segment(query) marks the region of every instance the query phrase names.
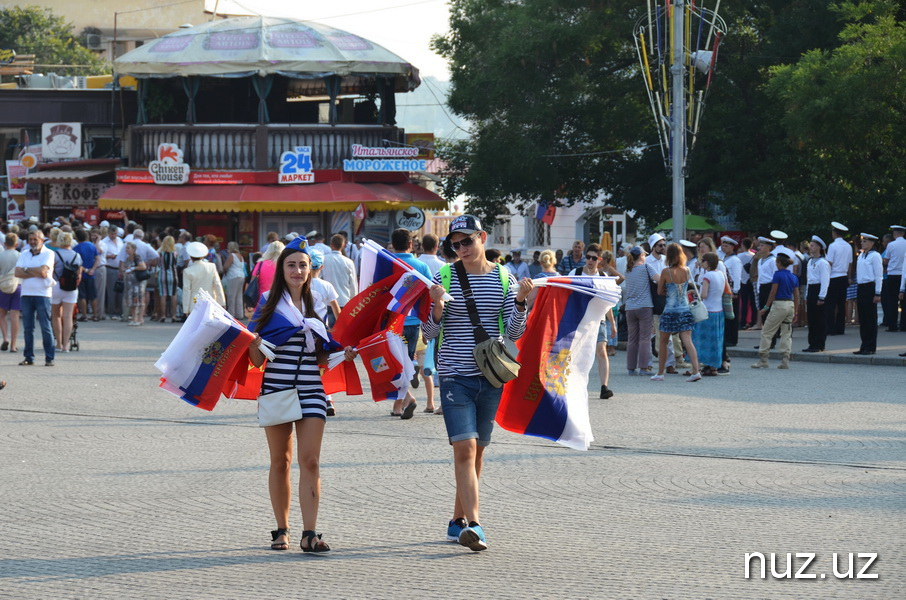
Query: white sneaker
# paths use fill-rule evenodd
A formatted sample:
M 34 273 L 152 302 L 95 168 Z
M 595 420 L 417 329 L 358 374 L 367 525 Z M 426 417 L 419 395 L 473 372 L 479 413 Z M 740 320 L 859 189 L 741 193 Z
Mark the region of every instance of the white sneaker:
M 665 378 L 663 374 L 656 374 L 650 378 L 650 380 L 663 382 Z
M 702 376 L 700 372 L 696 372 L 698 373 L 694 373 L 685 380 L 688 382 L 693 382 L 698 381 L 702 379 Z

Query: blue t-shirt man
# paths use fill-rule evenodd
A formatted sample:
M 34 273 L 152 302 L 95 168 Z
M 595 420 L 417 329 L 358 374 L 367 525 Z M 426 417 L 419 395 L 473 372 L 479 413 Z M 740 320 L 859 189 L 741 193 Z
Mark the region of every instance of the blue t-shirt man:
M 93 268 L 98 252 L 98 251 L 95 245 L 89 241 L 84 241 L 76 245 L 73 249 L 81 258 L 84 269 L 82 276 L 84 278 L 91 279 L 95 278 L 93 274 L 89 274 L 88 270 Z

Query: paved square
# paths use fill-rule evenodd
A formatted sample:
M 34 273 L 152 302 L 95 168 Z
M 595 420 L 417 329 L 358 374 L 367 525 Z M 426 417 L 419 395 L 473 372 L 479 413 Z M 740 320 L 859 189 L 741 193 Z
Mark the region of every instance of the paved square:
M 263 433 L 256 425 L 253 401 L 224 401 L 209 414 L 159 391 L 153 363 L 178 327 L 151 323 L 138 330 L 108 322 L 80 325 L 81 352 L 58 355 L 57 367 L 17 367 L 20 355 L 0 354 L 0 372 L 10 385 L 0 393 L 2 484 L 0 491 L 0 598 L 172 599 L 177 598 L 672 598 L 850 598 L 891 600 L 903 595 L 906 506 L 906 371 L 900 367 L 797 363 L 788 371 L 748 369 L 748 359 L 737 358 L 731 375 L 689 384 L 677 375 L 660 384 L 623 374 L 624 353 L 615 356 L 612 400 L 590 400 L 596 443 L 585 453 L 496 429 L 483 476 L 483 520 L 491 549 L 479 554 L 443 540 L 453 496 L 451 455 L 441 417 L 422 413 L 424 388 L 417 389 L 421 405 L 411 422 L 389 417 L 389 406 L 361 398 L 338 398 L 339 416 L 329 420 L 322 457 L 323 493 L 318 527 L 335 550 L 328 556 L 303 555 L 297 546 L 302 523 L 295 507 L 291 551 L 268 550 L 273 522 L 267 491 L 267 453 Z M 777 570 L 785 571 L 787 553 L 816 553 L 807 573 L 819 575 L 813 580 L 744 579 L 745 553 L 778 554 Z M 832 553 L 844 569 L 850 553 L 877 553 L 880 557 L 869 570 L 877 579 L 841 580 L 832 575 Z M 868 559 L 858 558 L 854 575 Z

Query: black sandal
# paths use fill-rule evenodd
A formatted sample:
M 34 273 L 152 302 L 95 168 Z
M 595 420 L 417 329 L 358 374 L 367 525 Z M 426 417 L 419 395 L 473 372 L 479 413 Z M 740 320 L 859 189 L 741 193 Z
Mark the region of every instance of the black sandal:
M 306 530 L 302 532 L 302 537 L 300 540 L 300 547 L 303 552 L 310 552 L 319 553 L 328 552 L 331 550 L 328 544 L 322 540 L 322 534 L 318 533 L 313 530 Z M 307 540 L 308 543 L 307 547 L 302 544 Z
M 290 528 L 280 528 L 271 531 L 272 539 L 271 550 L 288 550 L 289 543 L 290 539 L 289 534 Z M 277 542 L 277 539 L 282 536 L 287 540 L 283 542 Z

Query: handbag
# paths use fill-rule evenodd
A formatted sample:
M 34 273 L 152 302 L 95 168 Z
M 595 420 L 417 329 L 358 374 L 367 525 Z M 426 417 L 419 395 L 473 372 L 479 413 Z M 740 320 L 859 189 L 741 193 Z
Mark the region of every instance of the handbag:
M 292 387 L 287 389 L 272 392 L 258 396 L 258 421 L 260 427 L 265 427 L 298 421 L 303 418 L 301 406 L 296 385 L 298 377 L 298 368 L 301 363 L 302 355 L 300 355 Z
M 259 279 L 257 274 L 254 274 L 255 270 L 253 268 L 253 274 L 243 294 L 243 303 L 246 308 L 255 308 L 258 303 L 260 295 L 259 290 Z
M 146 268 L 145 270 L 137 270 L 133 271 L 133 274 L 138 282 L 149 280 L 152 275 L 149 269 Z
M 473 356 L 479 369 L 492 386 L 499 388 L 518 376 L 521 365 L 509 352 L 504 342 L 498 338 L 490 338 L 479 322 L 477 308 L 464 267 L 461 262 L 457 262 L 455 266 L 472 326 L 476 344 L 473 350 Z
M 734 305 L 733 296 L 728 283 L 725 283 L 725 289 L 722 298 L 722 306 L 725 319 L 730 320 L 735 319 Z
M 666 295 L 662 295 L 658 293 L 658 283 L 651 281 L 650 276 L 651 271 L 649 265 L 645 264 L 646 270 L 649 274 L 649 286 L 653 307 L 653 315 L 661 315 L 664 311 L 666 307 Z
M 695 282 L 688 269 L 687 268 L 688 277 L 697 298 L 688 303 L 694 320 L 697 323 L 708 319 L 708 313 L 707 308 L 704 304 L 699 291 L 698 287 Z

